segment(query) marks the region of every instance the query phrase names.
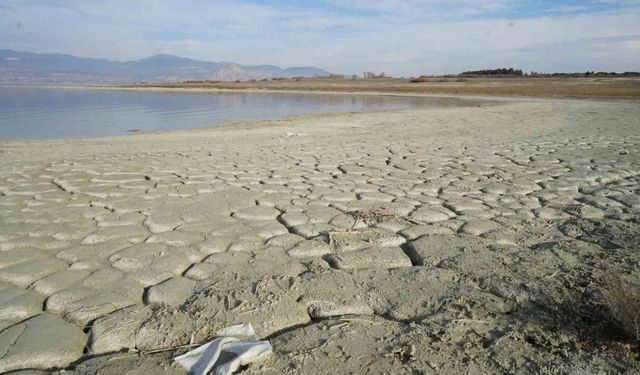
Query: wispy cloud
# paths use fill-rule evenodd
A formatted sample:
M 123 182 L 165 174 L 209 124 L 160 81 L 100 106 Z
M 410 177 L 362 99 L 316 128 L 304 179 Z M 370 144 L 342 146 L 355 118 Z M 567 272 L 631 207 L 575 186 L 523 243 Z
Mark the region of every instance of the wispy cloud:
M 396 75 L 457 72 L 461 70 L 502 66 L 515 66 L 528 70 L 566 71 L 577 70 L 639 70 L 640 53 L 636 36 L 640 34 L 640 0 L 542 0 L 534 2 L 522 0 L 355 0 L 348 2 L 333 0 L 286 0 L 280 1 L 254 0 L 185 0 L 178 2 L 163 0 L 108 0 L 97 2 L 74 0 L 5 0 L 0 8 L 0 47 L 41 52 L 60 52 L 92 57 L 104 57 L 121 60 L 136 59 L 158 53 L 168 53 L 216 61 L 234 61 L 245 64 L 314 65 L 345 73 L 374 70 Z

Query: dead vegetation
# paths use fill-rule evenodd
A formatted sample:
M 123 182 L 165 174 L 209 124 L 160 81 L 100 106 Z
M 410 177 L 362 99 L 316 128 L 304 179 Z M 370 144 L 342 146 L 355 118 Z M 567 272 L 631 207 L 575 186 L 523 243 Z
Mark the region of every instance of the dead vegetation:
M 633 77 L 611 78 L 575 78 L 565 77 L 533 78 L 511 78 L 507 79 L 480 77 L 430 77 L 422 76 L 415 78 L 381 78 L 371 79 L 315 78 L 276 80 L 229 82 L 217 82 L 211 81 L 175 83 L 137 84 L 124 86 L 131 87 L 189 88 L 196 89 L 275 90 L 350 92 L 366 92 L 479 95 L 525 96 L 564 97 L 640 97 L 640 78 Z
M 382 208 L 378 209 L 355 210 L 348 214 L 355 219 L 350 229 L 337 229 L 326 232 L 326 242 L 330 245 L 336 246 L 337 242 L 336 237 L 343 236 L 360 235 L 363 228 L 358 227 L 359 222 L 363 223 L 367 227 L 371 227 L 379 223 L 387 221 L 396 221 L 405 225 L 423 225 L 423 223 L 395 213 Z
M 429 82 L 429 78 L 425 76 L 423 76 L 419 77 L 410 79 L 409 83 L 420 83 Z
M 355 219 L 350 229 L 336 229 L 326 232 L 326 243 L 336 248 L 338 245 L 338 238 L 342 236 L 360 235 L 362 234 L 361 230 L 386 221 L 396 221 L 405 225 L 424 225 L 424 223 L 411 219 L 405 216 L 399 215 L 383 208 L 372 208 L 372 209 L 352 211 L 348 214 Z M 358 227 L 359 222 L 363 223 L 366 227 L 362 228 Z
M 404 216 L 399 215 L 390 211 L 383 209 L 369 209 L 365 210 L 357 210 L 350 213 L 351 216 L 355 219 L 354 228 L 358 221 L 362 221 L 366 226 L 374 225 L 381 222 L 394 220 L 408 225 L 420 225 L 425 224 L 417 221 L 416 221 Z
M 604 285 L 602 292 L 603 302 L 607 308 L 610 317 L 612 321 L 620 330 L 623 333 L 631 339 L 635 340 L 636 348 L 640 350 L 640 294 L 624 281 L 616 272 L 609 268 L 605 268 L 603 277 Z

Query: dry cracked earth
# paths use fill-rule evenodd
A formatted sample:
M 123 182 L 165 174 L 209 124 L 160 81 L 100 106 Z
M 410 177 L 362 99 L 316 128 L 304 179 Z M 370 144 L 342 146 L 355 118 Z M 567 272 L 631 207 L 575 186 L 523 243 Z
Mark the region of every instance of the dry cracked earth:
M 637 102 L 558 100 L 485 101 L 468 107 L 322 116 L 166 134 L 147 134 L 109 139 L 65 141 L 3 142 L 0 150 L 0 371 L 28 369 L 76 374 L 183 373 L 171 360 L 172 356 L 216 336 L 217 330 L 235 323 L 251 322 L 260 337 L 270 339 L 275 353 L 266 361 L 242 368 L 242 374 L 513 373 L 585 374 L 638 372 L 640 365 L 628 343 L 613 327 L 599 298 L 601 266 L 611 267 L 633 286 L 640 282 L 638 242 L 640 238 L 640 107 Z

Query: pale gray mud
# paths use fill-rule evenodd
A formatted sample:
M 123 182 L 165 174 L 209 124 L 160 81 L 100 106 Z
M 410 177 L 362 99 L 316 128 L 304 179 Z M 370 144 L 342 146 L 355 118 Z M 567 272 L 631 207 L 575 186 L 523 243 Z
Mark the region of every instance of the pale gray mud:
M 63 371 L 67 374 L 184 373 L 170 359 L 185 348 L 164 350 L 211 340 L 219 329 L 235 323 L 252 322 L 259 336 L 272 341 L 274 353 L 268 360 L 241 368 L 242 374 L 410 373 L 584 374 L 640 372 L 632 341 L 614 329 L 600 298 L 602 265 L 606 265 L 632 285 L 640 284 L 638 241 L 640 236 L 640 105 L 635 101 L 521 99 L 469 107 L 335 115 L 232 125 L 215 129 L 88 140 L 21 142 L 3 142 L 0 162 L 0 371 L 29 369 Z

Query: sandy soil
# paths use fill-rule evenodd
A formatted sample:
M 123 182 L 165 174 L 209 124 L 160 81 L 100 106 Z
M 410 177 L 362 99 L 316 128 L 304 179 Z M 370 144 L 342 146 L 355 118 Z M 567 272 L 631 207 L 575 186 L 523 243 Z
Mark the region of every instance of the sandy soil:
M 0 370 L 66 368 L 65 374 L 184 373 L 169 360 L 186 349 L 158 350 L 207 341 L 221 328 L 239 322 L 252 322 L 259 336 L 271 340 L 275 352 L 267 361 L 244 368 L 242 374 L 408 373 L 413 374 L 452 373 L 567 374 L 638 373 L 640 365 L 630 343 L 608 320 L 600 298 L 602 264 L 606 264 L 631 284 L 640 285 L 638 242 L 640 238 L 640 107 L 635 100 L 503 99 L 475 107 L 418 109 L 378 113 L 337 114 L 266 122 L 241 123 L 210 129 L 87 140 L 2 142 L 0 146 Z

